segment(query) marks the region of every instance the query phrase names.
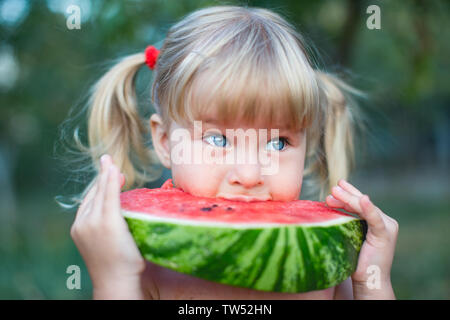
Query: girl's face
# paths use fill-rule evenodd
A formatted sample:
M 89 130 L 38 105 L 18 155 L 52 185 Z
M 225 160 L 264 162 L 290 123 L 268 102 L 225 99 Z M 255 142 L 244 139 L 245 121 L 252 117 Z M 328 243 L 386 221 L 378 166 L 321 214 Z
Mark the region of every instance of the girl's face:
M 153 143 L 157 154 L 164 166 L 172 170 L 172 176 L 174 185 L 193 195 L 209 197 L 220 197 L 245 201 L 260 200 L 268 200 L 291 201 L 299 198 L 301 190 L 306 147 L 306 139 L 304 130 L 296 132 L 283 129 L 279 127 L 250 127 L 242 123 L 218 124 L 217 119 L 209 118 L 190 127 L 184 127 L 173 121 L 168 132 L 164 130 L 161 119 L 157 114 L 153 114 L 150 121 Z

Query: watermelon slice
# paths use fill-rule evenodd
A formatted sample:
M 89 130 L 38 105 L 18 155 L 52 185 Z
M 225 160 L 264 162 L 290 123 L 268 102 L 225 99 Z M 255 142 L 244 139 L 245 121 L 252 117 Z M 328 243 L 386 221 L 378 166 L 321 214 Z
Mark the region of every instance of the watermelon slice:
M 276 201 L 266 201 L 244 202 L 218 198 L 196 197 L 174 187 L 170 178 L 160 189 L 137 189 L 121 193 L 121 208 L 132 234 L 143 257 L 152 262 L 179 272 L 224 284 L 266 291 L 296 293 L 324 289 L 339 284 L 353 273 L 356 267 L 358 256 L 363 240 L 363 222 L 352 216 L 330 208 L 321 202 L 302 200 L 288 202 Z

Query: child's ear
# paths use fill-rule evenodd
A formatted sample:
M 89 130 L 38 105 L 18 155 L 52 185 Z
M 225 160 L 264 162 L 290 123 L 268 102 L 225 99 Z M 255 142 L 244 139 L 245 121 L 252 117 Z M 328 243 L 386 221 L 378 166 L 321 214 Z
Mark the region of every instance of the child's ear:
M 159 159 L 164 166 L 169 169 L 171 168 L 170 154 L 169 135 L 166 131 L 161 118 L 158 114 L 154 113 L 150 118 L 150 123 L 153 145 L 154 147 Z

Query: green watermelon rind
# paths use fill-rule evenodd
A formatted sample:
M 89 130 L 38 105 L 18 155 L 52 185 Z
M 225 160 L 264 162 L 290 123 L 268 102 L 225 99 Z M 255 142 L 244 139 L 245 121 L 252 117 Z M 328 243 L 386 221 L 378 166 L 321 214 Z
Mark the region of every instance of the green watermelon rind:
M 356 269 L 359 253 L 363 240 L 363 230 L 362 221 L 355 218 L 337 219 L 334 225 L 332 220 L 322 224 L 277 225 L 263 226 L 232 227 L 234 225 L 204 223 L 190 224 L 176 223 L 172 221 L 142 219 L 138 216 L 124 212 L 130 231 L 143 257 L 152 262 L 175 271 L 223 284 L 264 291 L 294 293 L 322 290 L 339 284 L 349 277 Z

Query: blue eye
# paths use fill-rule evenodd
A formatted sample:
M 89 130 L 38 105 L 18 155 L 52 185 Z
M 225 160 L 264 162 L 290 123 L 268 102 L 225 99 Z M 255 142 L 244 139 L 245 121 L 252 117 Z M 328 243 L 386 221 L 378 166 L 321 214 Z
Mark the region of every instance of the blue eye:
M 205 138 L 208 143 L 214 146 L 221 147 L 225 147 L 228 145 L 226 137 L 223 135 L 210 135 Z
M 267 145 L 270 146 L 272 146 L 272 149 L 276 151 L 280 151 L 283 150 L 288 143 L 287 139 L 282 137 L 281 138 L 277 138 L 270 141 L 269 142 Z

